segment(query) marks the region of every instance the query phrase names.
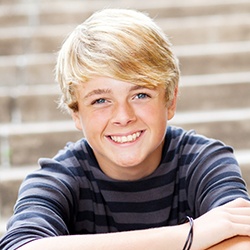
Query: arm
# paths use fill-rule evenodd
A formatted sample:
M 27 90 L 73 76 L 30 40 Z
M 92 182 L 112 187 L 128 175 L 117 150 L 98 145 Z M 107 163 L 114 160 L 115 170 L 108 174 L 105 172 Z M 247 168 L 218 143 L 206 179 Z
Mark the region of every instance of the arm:
M 83 247 L 87 249 L 117 249 L 121 250 L 134 249 L 138 250 L 142 249 L 146 249 L 150 246 L 151 249 L 167 249 L 170 245 L 172 250 L 182 249 L 189 230 L 189 224 L 183 224 L 183 225 L 135 231 L 117 233 L 90 235 L 65 236 L 46 238 L 29 243 L 18 249 L 23 250 L 29 250 L 34 249 L 39 250 L 45 249 L 50 250 L 65 249 L 83 249 Z M 237 238 L 229 239 L 231 238 L 237 235 L 250 236 L 250 202 L 242 199 L 238 199 L 223 206 L 214 209 L 195 220 L 194 233 L 194 238 L 191 250 L 199 250 L 206 249 L 218 243 L 222 242 L 221 245 L 217 245 L 217 247 L 227 246 L 231 244 L 236 244 L 235 246 L 250 244 L 250 240 L 242 240 L 247 238 L 241 237 L 242 241 L 237 241 Z M 208 250 L 218 250 L 221 248 L 215 248 L 215 247 Z M 231 240 L 223 242 L 226 238 Z
M 205 213 L 213 208 L 220 206 L 240 197 L 242 198 L 249 199 L 249 196 L 243 179 L 241 173 L 240 168 L 231 148 L 222 144 L 217 141 L 206 141 L 208 142 L 201 147 L 194 149 L 200 153 L 194 155 L 196 156 L 192 160 L 192 164 L 189 164 L 190 167 L 184 176 L 188 176 L 187 181 L 187 190 L 189 206 L 195 217 L 198 217 Z
M 160 250 L 167 249 L 170 245 L 172 250 L 177 250 L 181 249 L 184 244 L 187 235 L 188 233 L 189 227 L 186 223 L 185 225 L 161 228 L 141 230 L 135 231 L 116 233 L 89 235 L 63 236 L 46 238 L 39 240 L 34 241 L 27 244 L 18 249 L 21 250 L 34 250 L 32 249 L 41 250 L 45 249 L 50 250 L 85 249 L 102 250 L 100 249 L 118 250 L 129 250 L 133 249 L 140 250 L 149 249 L 147 248 Z

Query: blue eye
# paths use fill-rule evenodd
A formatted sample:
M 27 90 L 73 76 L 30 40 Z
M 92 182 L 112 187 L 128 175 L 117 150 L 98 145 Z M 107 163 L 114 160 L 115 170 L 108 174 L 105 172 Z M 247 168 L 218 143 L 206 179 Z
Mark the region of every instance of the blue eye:
M 143 93 L 139 93 L 138 95 L 137 93 L 137 98 L 139 99 L 143 99 L 149 97 L 147 94 Z
M 101 98 L 99 99 L 98 99 L 92 102 L 92 104 L 102 104 L 106 102 L 106 99 Z

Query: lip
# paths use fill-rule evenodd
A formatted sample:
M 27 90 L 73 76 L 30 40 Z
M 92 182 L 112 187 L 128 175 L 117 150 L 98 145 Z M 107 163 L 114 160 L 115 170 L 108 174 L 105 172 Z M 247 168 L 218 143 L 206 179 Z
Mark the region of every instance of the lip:
M 110 141 L 118 145 L 130 144 L 135 142 L 138 141 L 139 137 L 140 139 L 142 135 L 145 131 L 143 130 L 139 130 L 139 131 L 127 133 L 125 134 L 113 134 L 106 136 Z

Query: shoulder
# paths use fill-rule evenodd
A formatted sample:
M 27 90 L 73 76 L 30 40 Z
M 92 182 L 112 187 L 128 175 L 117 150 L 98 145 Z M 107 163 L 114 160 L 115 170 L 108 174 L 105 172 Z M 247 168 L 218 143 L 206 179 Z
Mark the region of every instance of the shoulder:
M 166 139 L 166 143 L 165 143 L 168 149 L 168 151 L 174 150 L 174 151 L 179 153 L 180 154 L 193 154 L 208 153 L 212 151 L 215 151 L 219 149 L 222 149 L 228 152 L 233 153 L 233 150 L 231 146 L 226 145 L 222 142 L 219 140 L 213 138 L 209 138 L 203 135 L 199 134 L 196 133 L 195 130 L 186 130 L 182 128 L 178 127 L 170 126 L 167 128 Z M 204 152 L 202 151 L 205 150 Z
M 168 126 L 166 135 L 168 140 L 170 140 L 173 142 L 185 145 L 186 144 L 195 144 L 200 145 L 207 144 L 213 142 L 217 142 L 224 145 L 223 143 L 218 140 L 211 138 L 209 138 L 203 135 L 199 134 L 197 134 L 195 130 L 186 130 L 180 127 L 170 126 Z
M 193 171 L 200 171 L 198 172 L 207 171 L 210 169 L 220 165 L 222 166 L 226 163 L 233 166 L 238 168 L 238 164 L 236 160 L 232 147 L 226 145 L 221 141 L 198 134 L 193 130 L 187 131 L 182 128 L 171 126 L 169 126 L 167 130 L 163 154 L 163 161 L 170 162 L 170 161 L 178 166 L 178 169 L 182 169 L 185 175 L 193 173 Z
M 44 169 L 53 168 L 54 172 L 55 171 L 59 168 L 61 169 L 60 170 L 64 169 L 66 174 L 67 171 L 71 171 L 75 172 L 77 169 L 82 168 L 88 168 L 89 165 L 95 165 L 96 163 L 92 150 L 89 145 L 85 139 L 82 139 L 76 142 L 68 142 L 65 147 L 56 154 L 53 158 L 40 158 L 39 161 L 39 165 Z
M 40 194 L 40 197 L 44 197 L 44 200 L 50 200 L 52 196 L 54 201 L 58 200 L 58 204 L 67 204 L 65 197 L 70 201 L 76 201 L 79 193 L 79 189 L 82 181 L 83 183 L 87 179 L 85 172 L 88 164 L 83 159 L 88 157 L 84 151 L 86 147 L 85 140 L 81 140 L 75 143 L 68 143 L 63 150 L 61 150 L 52 158 L 40 158 L 39 161 L 40 168 L 39 169 L 28 174 L 22 183 L 20 190 L 20 197 L 25 197 L 29 200 L 29 197 L 33 197 L 33 194 Z
M 94 165 L 95 167 L 95 159 L 91 154 L 91 150 L 87 144 L 86 140 L 82 139 L 74 143 L 69 143 L 52 158 L 40 158 L 38 162 L 39 164 L 39 169 L 35 171 L 28 174 L 24 180 L 23 185 L 41 186 L 56 185 L 60 188 L 68 187 L 78 189 L 79 185 L 87 179 L 93 178 L 91 172 Z
M 189 202 L 190 208 L 196 216 L 200 215 L 212 208 L 239 197 L 246 197 L 246 188 L 242 178 L 239 166 L 234 154 L 232 147 L 226 145 L 222 142 L 218 140 L 210 138 L 197 134 L 193 131 L 186 131 L 181 128 L 169 127 L 166 135 L 165 160 L 168 164 L 178 170 L 179 179 L 181 183 L 180 185 L 185 187 Z

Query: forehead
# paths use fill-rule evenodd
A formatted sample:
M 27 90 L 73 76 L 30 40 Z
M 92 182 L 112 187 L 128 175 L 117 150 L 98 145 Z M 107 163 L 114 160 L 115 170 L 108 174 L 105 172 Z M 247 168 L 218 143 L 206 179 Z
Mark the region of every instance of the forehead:
M 111 93 L 117 91 L 121 93 L 123 92 L 121 91 L 132 91 L 145 88 L 151 89 L 155 89 L 155 87 L 153 86 L 148 86 L 141 84 L 136 84 L 124 81 L 106 77 L 98 77 L 91 79 L 88 81 L 79 85 L 78 87 L 78 91 L 83 95 L 87 97 L 91 95 L 96 94 Z

